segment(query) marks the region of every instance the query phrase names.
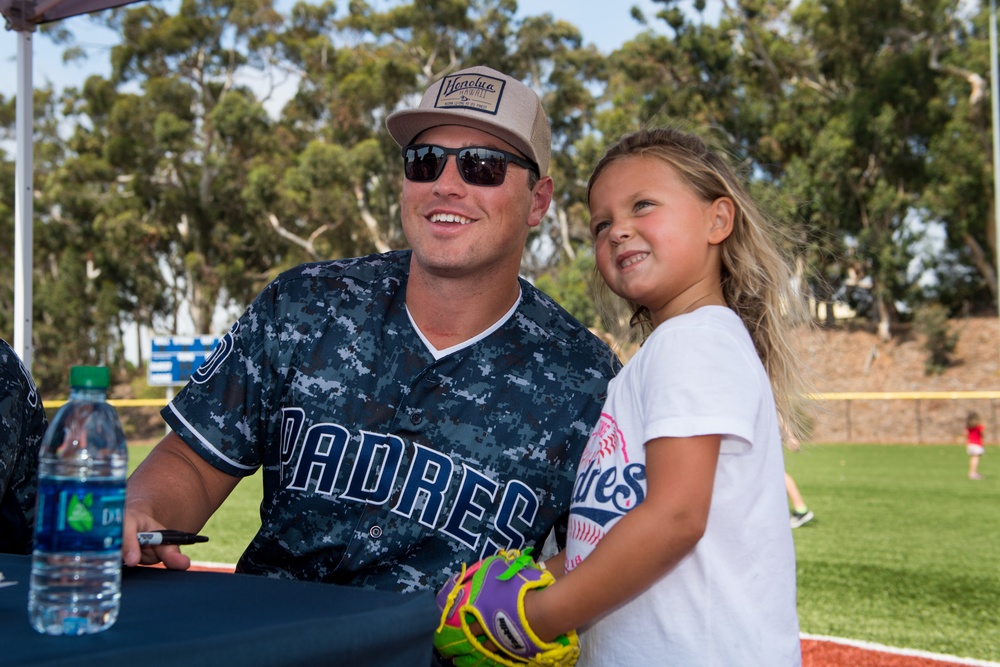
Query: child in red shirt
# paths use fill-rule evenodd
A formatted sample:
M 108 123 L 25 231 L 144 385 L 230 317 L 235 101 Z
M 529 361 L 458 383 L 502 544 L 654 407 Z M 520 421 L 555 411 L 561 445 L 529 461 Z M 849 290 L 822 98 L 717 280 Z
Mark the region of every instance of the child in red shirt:
M 979 480 L 983 477 L 978 471 L 979 460 L 985 451 L 983 444 L 983 433 L 984 427 L 978 414 L 974 411 L 970 411 L 967 416 L 966 426 L 967 438 L 967 452 L 970 458 L 968 478 L 971 480 Z

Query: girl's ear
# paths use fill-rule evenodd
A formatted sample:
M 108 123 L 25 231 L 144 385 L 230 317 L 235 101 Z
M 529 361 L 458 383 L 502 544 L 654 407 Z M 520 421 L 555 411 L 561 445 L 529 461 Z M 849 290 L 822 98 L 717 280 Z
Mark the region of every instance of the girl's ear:
M 713 244 L 720 244 L 731 235 L 733 230 L 735 211 L 735 207 L 732 200 L 728 197 L 719 197 L 710 206 L 711 225 L 709 231 L 709 242 Z

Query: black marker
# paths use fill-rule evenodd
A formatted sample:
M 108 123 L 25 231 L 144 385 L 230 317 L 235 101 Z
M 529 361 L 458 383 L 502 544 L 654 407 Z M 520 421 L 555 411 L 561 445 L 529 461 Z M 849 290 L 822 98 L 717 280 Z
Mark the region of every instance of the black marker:
M 158 530 L 160 531 L 140 532 L 137 535 L 140 546 L 175 545 L 188 545 L 198 543 L 207 542 L 209 538 L 205 536 L 174 530 Z

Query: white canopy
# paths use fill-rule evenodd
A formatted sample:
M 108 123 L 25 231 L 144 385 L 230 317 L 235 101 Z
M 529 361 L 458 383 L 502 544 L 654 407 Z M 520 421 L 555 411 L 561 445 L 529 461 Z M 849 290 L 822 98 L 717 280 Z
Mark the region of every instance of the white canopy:
M 137 0 L 44 0 L 40 1 L 22 0 L 0 0 L 0 12 L 7 20 L 13 30 L 32 32 L 36 25 L 86 13 L 90 13 L 135 2 Z

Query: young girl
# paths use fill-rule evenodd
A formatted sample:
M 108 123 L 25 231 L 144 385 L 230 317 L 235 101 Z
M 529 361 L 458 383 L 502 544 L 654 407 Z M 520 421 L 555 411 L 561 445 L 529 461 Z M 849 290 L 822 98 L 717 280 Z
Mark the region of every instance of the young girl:
M 726 161 L 693 135 L 656 128 L 624 136 L 599 162 L 587 188 L 597 267 L 608 288 L 632 306 L 632 325 L 649 333 L 642 346 L 609 386 L 609 395 L 580 464 L 572 502 L 567 548 L 545 564 L 558 578 L 549 588 L 527 594 L 525 610 L 529 625 L 545 640 L 579 627 L 582 651 L 579 666 L 647 665 L 651 656 L 668 665 L 799 665 L 801 660 L 796 609 L 795 562 L 783 482 L 783 461 L 778 412 L 794 430 L 796 414 L 787 408 L 796 396 L 798 367 L 788 341 L 799 298 L 793 291 L 793 278 L 773 238 L 773 230 Z
M 970 480 L 978 480 L 982 479 L 982 475 L 978 471 L 980 458 L 985 452 L 983 444 L 983 435 L 984 427 L 977 412 L 971 411 L 967 414 L 966 429 L 967 453 L 969 456 L 969 469 L 968 476 Z

